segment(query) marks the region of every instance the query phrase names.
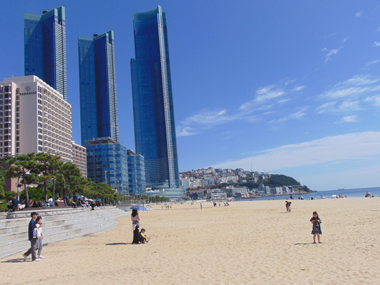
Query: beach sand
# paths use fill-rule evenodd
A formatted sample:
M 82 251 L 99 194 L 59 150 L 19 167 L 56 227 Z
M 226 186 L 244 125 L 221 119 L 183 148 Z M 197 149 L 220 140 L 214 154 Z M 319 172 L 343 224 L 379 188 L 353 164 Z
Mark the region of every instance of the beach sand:
M 38 262 L 21 262 L 21 253 L 0 260 L 0 284 L 178 284 L 380 284 L 380 198 L 349 198 L 333 200 L 292 201 L 292 213 L 286 213 L 284 201 L 262 201 L 232 202 L 230 207 L 213 207 L 211 203 L 204 203 L 202 212 L 199 205 L 174 205 L 172 210 L 162 210 L 160 206 L 155 206 L 156 210 L 140 213 L 142 227 L 146 228 L 146 234 L 153 239 L 146 245 L 131 245 L 132 237 L 130 217 L 118 218 L 119 226 L 106 232 L 62 242 L 44 247 L 43 255 L 47 258 Z M 309 221 L 315 209 L 319 213 L 322 223 L 322 244 L 312 244 L 311 225 Z

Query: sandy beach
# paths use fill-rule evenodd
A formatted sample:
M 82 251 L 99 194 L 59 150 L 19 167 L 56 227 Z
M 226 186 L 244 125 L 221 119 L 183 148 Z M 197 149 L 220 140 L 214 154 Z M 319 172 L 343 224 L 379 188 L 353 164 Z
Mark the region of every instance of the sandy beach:
M 333 200 L 292 201 L 292 213 L 286 213 L 284 201 L 262 201 L 232 202 L 230 207 L 213 207 L 211 203 L 204 203 L 202 212 L 198 205 L 174 205 L 172 210 L 162 210 L 160 206 L 155 206 L 156 210 L 141 213 L 141 225 L 147 230 L 146 234 L 153 239 L 146 245 L 131 245 L 132 237 L 130 217 L 118 219 L 119 225 L 115 228 L 106 232 L 63 242 L 44 247 L 43 254 L 46 258 L 38 262 L 22 262 L 21 253 L 0 260 L 0 284 L 213 284 L 379 284 L 380 276 L 380 198 L 348 198 Z M 322 222 L 322 244 L 312 244 L 311 225 L 309 221 L 314 210 L 318 211 Z

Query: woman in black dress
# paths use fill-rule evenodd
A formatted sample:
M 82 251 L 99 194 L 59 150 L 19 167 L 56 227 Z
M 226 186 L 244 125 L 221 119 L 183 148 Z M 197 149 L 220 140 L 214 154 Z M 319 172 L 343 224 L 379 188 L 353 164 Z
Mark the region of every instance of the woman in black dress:
M 316 240 L 316 235 L 318 238 L 318 243 L 322 243 L 320 241 L 320 235 L 322 235 L 321 227 L 320 225 L 322 222 L 318 215 L 319 214 L 315 211 L 313 212 L 313 216 L 310 220 L 310 221 L 313 225 L 311 234 L 313 235 L 313 243 L 316 243 L 315 238 Z

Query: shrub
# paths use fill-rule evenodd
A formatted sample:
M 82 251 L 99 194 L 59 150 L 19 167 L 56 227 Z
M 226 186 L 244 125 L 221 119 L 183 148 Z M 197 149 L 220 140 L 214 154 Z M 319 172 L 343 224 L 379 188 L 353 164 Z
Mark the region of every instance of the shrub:
M 0 212 L 8 212 L 9 210 L 8 204 L 6 203 L 0 203 Z

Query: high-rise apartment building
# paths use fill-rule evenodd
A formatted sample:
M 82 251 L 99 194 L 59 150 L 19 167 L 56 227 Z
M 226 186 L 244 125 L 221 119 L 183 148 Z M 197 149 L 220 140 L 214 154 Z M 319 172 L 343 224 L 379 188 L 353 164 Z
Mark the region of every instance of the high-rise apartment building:
M 87 156 L 88 176 L 93 182 L 97 183 L 102 182 L 108 184 L 122 194 L 129 194 L 128 185 L 128 172 L 127 149 L 124 145 L 109 138 L 98 138 L 88 141 L 85 146 L 87 150 Z
M 65 101 L 67 101 L 67 75 L 66 52 L 66 38 L 65 15 L 65 8 L 62 6 L 48 11 L 43 11 L 41 15 L 25 13 L 24 16 L 24 75 L 35 75 L 62 94 Z
M 159 5 L 156 9 L 147 12 L 134 14 L 133 18 L 135 53 L 135 59 L 131 59 L 131 66 L 133 101 L 135 136 L 135 144 L 136 152 L 144 156 L 145 162 L 146 183 L 148 187 L 159 187 L 179 188 L 179 180 L 176 137 L 170 65 L 167 27 L 166 16 Z
M 145 167 L 144 158 L 142 155 L 134 153 L 132 150 L 127 150 L 128 167 L 128 171 L 129 189 L 130 194 L 141 194 L 139 195 L 145 194 L 146 190 L 145 171 Z
M 82 177 L 87 178 L 87 152 L 86 148 L 82 146 L 77 144 L 73 141 L 72 142 L 72 148 L 73 164 L 77 165 L 77 166 L 81 172 L 82 176 Z
M 0 84 L 0 157 L 11 156 L 21 154 L 44 152 L 54 155 L 59 155 L 64 162 L 73 162 L 72 151 L 72 120 L 71 105 L 67 102 L 59 92 L 40 79 L 35 75 L 4 79 Z
M 96 138 L 105 137 L 111 137 L 116 143 L 119 139 L 118 134 L 117 101 L 116 94 L 115 62 L 114 49 L 114 34 L 112 30 L 100 35 L 94 34 L 94 38 L 83 37 L 79 37 L 78 44 L 79 64 L 80 86 L 80 103 L 81 125 L 81 142 L 83 146 L 88 141 Z

